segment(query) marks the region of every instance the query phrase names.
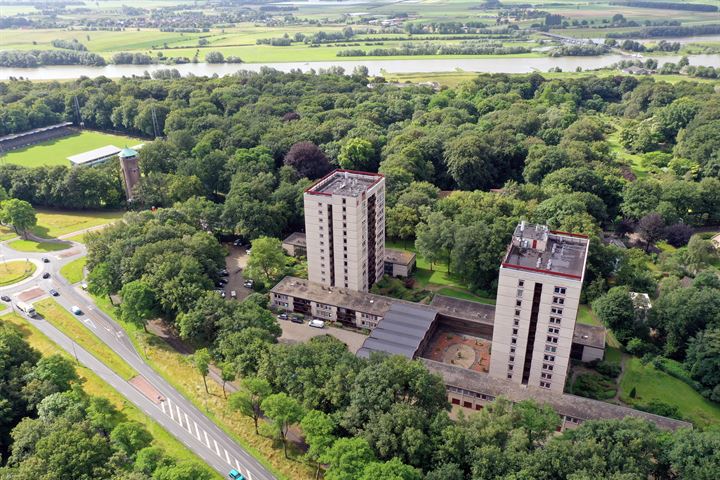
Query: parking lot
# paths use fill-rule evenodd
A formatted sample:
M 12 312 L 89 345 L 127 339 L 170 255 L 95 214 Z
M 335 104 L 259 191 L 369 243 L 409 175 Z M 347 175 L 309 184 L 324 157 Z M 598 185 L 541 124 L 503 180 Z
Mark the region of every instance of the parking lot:
M 338 328 L 327 326 L 321 329 L 308 326 L 308 319 L 305 319 L 304 324 L 299 324 L 293 323 L 288 320 L 278 320 L 282 330 L 282 334 L 279 340 L 289 343 L 305 342 L 314 337 L 327 334 L 332 336 L 338 339 L 347 345 L 349 350 L 354 354 L 360 348 L 367 337 L 360 333 Z
M 253 290 L 243 287 L 244 278 L 242 273 L 247 265 L 248 256 L 245 247 L 239 247 L 231 244 L 226 244 L 229 250 L 229 254 L 226 258 L 226 268 L 229 274 L 226 278 L 228 282 L 223 289 L 229 299 L 232 291 L 236 292 L 238 300 L 242 300 L 250 294 Z

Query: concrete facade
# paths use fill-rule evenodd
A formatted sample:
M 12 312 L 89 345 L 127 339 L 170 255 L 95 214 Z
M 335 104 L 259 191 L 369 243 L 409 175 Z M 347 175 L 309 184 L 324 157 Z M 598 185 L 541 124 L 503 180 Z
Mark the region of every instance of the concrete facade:
M 584 273 L 588 244 L 587 238 L 559 232 L 551 232 L 544 226 L 522 224 L 517 227 L 500 270 L 493 335 L 490 375 L 508 380 L 517 384 L 528 385 L 562 393 L 569 365 Z
M 340 170 L 335 170 L 306 190 L 304 197 L 304 206 L 308 267 L 308 277 L 310 281 L 332 287 L 338 287 L 365 292 L 384 274 L 385 217 L 385 180 L 381 174 Z

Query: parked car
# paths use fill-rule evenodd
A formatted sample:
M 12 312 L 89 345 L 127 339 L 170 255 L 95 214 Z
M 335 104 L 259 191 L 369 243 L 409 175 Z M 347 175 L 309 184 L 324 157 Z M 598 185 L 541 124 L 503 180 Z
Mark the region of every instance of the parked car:
M 240 239 L 236 239 L 233 243 L 234 246 L 238 247 L 242 245 L 242 241 Z
M 246 480 L 246 477 L 235 469 L 234 469 L 229 472 L 228 476 L 230 479 L 237 480 Z
M 81 287 L 83 290 L 87 290 L 88 288 L 88 284 L 85 282 L 83 282 L 81 283 Z
M 54 289 L 50 289 L 49 291 L 50 295 L 55 296 L 55 297 L 59 296 L 59 292 L 58 291 Z
M 43 279 L 47 279 L 51 277 L 50 273 L 46 272 L 42 275 L 42 276 Z
M 254 287 L 254 280 L 250 279 L 246 279 L 244 283 L 244 287 L 251 289 Z
M 290 317 L 290 321 L 294 323 L 303 324 L 304 322 L 304 320 L 302 318 L 295 315 L 294 315 Z
M 46 257 L 42 257 L 41 259 L 43 263 L 50 263 L 50 260 Z
M 237 298 L 237 294 L 235 290 L 232 290 L 230 293 L 231 298 Z
M 225 298 L 226 296 L 226 295 L 225 291 L 221 289 L 216 289 L 218 290 L 214 290 L 222 297 L 220 298 Z
M 70 309 L 72 313 L 76 315 L 80 315 L 83 313 L 81 309 L 77 306 L 73 305 Z
M 285 312 L 278 314 L 277 317 L 280 320 L 287 320 L 289 319 L 289 315 L 286 313 Z
M 225 277 L 229 276 L 229 273 L 227 269 L 223 269 L 219 271 L 219 275 L 223 277 Z
M 251 247 L 250 249 L 249 247 L 246 251 L 247 255 L 251 255 L 252 251 Z
M 10 302 L 11 300 L 11 298 L 10 297 L 6 295 L 2 295 L 0 298 L 2 301 L 6 302 Z
M 320 328 L 324 328 L 325 322 L 322 320 L 316 319 L 312 319 L 309 323 L 308 325 L 311 327 Z

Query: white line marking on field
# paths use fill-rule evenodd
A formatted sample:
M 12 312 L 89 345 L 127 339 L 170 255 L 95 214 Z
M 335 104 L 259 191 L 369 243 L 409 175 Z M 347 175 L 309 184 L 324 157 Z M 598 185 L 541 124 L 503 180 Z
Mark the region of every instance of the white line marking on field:
M 208 448 L 210 448 L 210 443 L 208 435 L 206 431 L 204 430 L 203 432 L 205 437 L 206 443 Z
M 200 434 L 199 431 L 198 424 L 194 421 L 195 428 L 197 440 L 201 440 Z
M 216 440 L 214 438 L 213 440 L 215 447 L 216 452 L 219 457 L 220 455 L 220 453 L 219 446 Z
M 225 456 L 228 464 L 231 465 L 232 465 L 228 452 L 225 448 L 224 450 L 225 452 Z

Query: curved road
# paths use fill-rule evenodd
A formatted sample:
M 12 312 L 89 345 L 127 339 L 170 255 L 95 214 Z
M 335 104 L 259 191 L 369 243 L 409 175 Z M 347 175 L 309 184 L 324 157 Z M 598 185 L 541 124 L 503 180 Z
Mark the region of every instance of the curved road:
M 21 314 L 14 306 L 17 300 L 16 295 L 31 288 L 41 288 L 45 293 L 53 287 L 60 293 L 55 299 L 61 306 L 69 311 L 71 306 L 78 306 L 84 313 L 74 316 L 141 375 L 153 390 L 158 392 L 160 396 L 149 396 L 116 374 L 104 364 L 49 323 L 39 317 L 26 319 L 104 380 L 193 451 L 209 465 L 225 477 L 231 469 L 236 469 L 245 475 L 248 480 L 268 480 L 275 479 L 274 475 L 261 464 L 175 389 L 141 358 L 122 328 L 94 304 L 93 300 L 81 289 L 68 283 L 59 273 L 62 266 L 85 255 L 85 245 L 74 243 L 71 249 L 57 252 L 39 253 L 20 252 L 12 249 L 4 241 L 0 246 L 0 259 L 6 261 L 27 259 L 40 266 L 31 277 L 17 284 L 0 288 L 0 294 L 12 297 L 12 308 Z M 43 279 L 42 274 L 50 272 L 50 279 Z M 43 257 L 50 259 L 49 263 L 41 262 Z

